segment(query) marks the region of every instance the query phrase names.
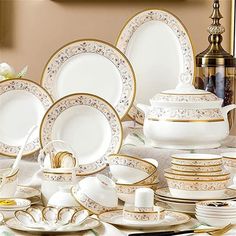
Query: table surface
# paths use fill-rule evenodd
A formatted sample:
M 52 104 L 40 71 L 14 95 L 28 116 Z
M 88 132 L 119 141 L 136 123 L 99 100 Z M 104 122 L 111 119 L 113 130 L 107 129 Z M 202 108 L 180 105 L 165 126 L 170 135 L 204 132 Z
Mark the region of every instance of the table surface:
M 138 157 L 143 158 L 152 158 L 157 160 L 159 164 L 158 168 L 160 172 L 159 179 L 162 186 L 167 185 L 163 176 L 163 170 L 170 166 L 170 155 L 175 153 L 192 152 L 193 150 L 185 151 L 187 150 L 175 150 L 155 148 L 149 146 L 142 133 L 142 129 L 138 126 L 134 128 L 133 126 L 133 122 L 123 122 L 124 132 L 124 141 L 120 153 Z M 22 185 L 30 186 L 40 188 L 41 179 L 39 177 L 39 172 L 40 168 L 37 162 L 37 152 L 32 156 L 24 157 L 20 163 L 20 167 L 18 183 Z M 109 224 L 104 224 L 103 224 L 93 231 L 89 231 L 79 234 L 74 235 L 86 235 L 113 236 L 128 235 L 129 233 L 136 232 L 143 232 L 119 228 L 113 226 Z M 205 150 L 195 150 L 193 152 L 219 154 L 225 152 L 236 151 L 236 148 L 229 148 L 224 144 L 236 145 L 236 137 L 229 137 L 225 143 L 220 147 L 215 149 Z M 14 162 L 14 158 L 0 156 L 0 168 L 8 167 Z M 4 236 L 3 231 L 12 233 L 8 235 L 30 235 L 32 234 L 23 233 L 10 230 L 6 226 L 2 225 L 0 228 L 0 235 Z M 180 230 L 183 229 L 188 229 L 196 225 L 196 220 L 191 220 L 191 222 L 187 224 L 172 228 Z M 236 236 L 236 228 L 224 235 Z M 169 228 L 164 230 L 171 230 Z M 8 236 L 7 234 L 4 235 Z

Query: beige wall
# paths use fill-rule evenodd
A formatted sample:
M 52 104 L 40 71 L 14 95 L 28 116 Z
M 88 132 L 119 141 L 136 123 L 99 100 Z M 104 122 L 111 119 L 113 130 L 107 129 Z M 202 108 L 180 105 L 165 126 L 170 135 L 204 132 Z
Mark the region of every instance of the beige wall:
M 175 14 L 181 19 L 188 29 L 197 53 L 206 48 L 207 44 L 207 36 L 206 27 L 212 22 L 208 18 L 211 12 L 211 8 L 212 0 L 118 0 L 107 0 L 109 1 L 96 0 L 0 0 L 0 62 L 5 61 L 11 64 L 19 70 L 25 65 L 29 65 L 29 70 L 27 78 L 37 81 L 39 81 L 44 66 L 51 54 L 59 47 L 73 40 L 83 38 L 98 38 L 109 42 L 114 43 L 119 32 L 126 20 L 138 11 L 148 8 L 157 8 L 166 9 Z M 230 31 L 230 4 L 231 0 L 221 0 L 221 11 L 225 18 L 221 21 L 226 28 L 224 36 L 224 46 L 229 51 Z

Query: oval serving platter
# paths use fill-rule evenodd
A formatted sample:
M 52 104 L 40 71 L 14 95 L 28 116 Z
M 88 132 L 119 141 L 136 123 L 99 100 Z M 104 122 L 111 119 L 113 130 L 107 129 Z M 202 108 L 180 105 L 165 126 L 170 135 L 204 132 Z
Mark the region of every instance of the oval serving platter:
M 156 93 L 175 88 L 182 73 L 190 74 L 192 79 L 194 76 L 194 57 L 192 45 L 186 29 L 177 17 L 166 11 L 155 9 L 150 9 L 137 13 L 134 17 L 130 18 L 121 31 L 117 40 L 116 46 L 125 54 L 130 61 L 135 73 L 137 86 L 136 97 L 133 105 L 128 114 L 139 123 L 143 124 L 144 118 L 144 113 L 136 107 L 137 103 L 149 104 L 149 99 L 155 95 Z

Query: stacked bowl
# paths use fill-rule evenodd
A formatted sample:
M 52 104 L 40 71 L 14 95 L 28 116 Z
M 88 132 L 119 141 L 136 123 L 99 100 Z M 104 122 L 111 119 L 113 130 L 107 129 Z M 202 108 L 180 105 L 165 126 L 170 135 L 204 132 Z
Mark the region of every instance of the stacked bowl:
M 125 155 L 117 154 L 113 154 L 108 157 L 108 161 L 110 170 L 112 177 L 116 183 L 116 188 L 118 195 L 119 199 L 125 202 L 130 204 L 134 203 L 134 194 L 136 189 L 143 188 L 150 188 L 156 190 L 159 182 L 158 177 L 158 169 L 157 171 L 158 163 L 155 159 L 142 159 L 135 157 Z
M 222 201 L 218 200 L 216 201 L 202 201 L 197 203 L 196 206 L 196 218 L 202 223 L 215 227 L 223 227 L 229 224 L 236 224 L 236 202 L 234 201 Z
M 222 165 L 222 156 L 218 155 L 208 154 L 198 154 L 186 153 L 184 154 L 178 154 L 172 155 L 172 160 L 170 169 L 165 170 L 165 176 L 171 195 L 175 197 L 186 199 L 214 199 L 219 198 L 223 196 L 226 189 L 230 183 L 230 174 L 224 171 Z

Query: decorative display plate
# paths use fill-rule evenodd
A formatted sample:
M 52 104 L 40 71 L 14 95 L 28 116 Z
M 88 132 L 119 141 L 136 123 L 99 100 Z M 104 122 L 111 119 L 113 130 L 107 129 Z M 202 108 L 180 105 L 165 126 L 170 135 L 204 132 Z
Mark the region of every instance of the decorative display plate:
M 53 140 L 61 140 L 70 144 L 77 154 L 79 158 L 79 174 L 83 174 L 93 173 L 104 168 L 106 165 L 105 161 L 107 156 L 112 153 L 116 153 L 120 150 L 122 139 L 122 128 L 119 117 L 117 113 L 112 106 L 103 99 L 94 95 L 81 93 L 82 94 L 75 94 L 67 96 L 59 100 L 48 110 L 43 119 L 40 130 L 40 139 L 42 147 L 43 147 Z
M 4 155 L 11 156 L 15 156 L 19 151 L 25 136 L 29 130 L 32 126 L 36 125 L 40 126 L 41 121 L 46 111 L 52 104 L 52 100 L 49 94 L 39 85 L 31 81 L 24 79 L 13 79 L 0 82 L 0 121 L 1 125 L 0 132 L 0 153 Z M 31 154 L 40 148 L 39 141 L 38 132 L 34 132 L 24 150 L 23 155 Z
M 48 230 L 44 229 L 30 228 L 26 227 L 14 218 L 11 219 L 6 221 L 6 226 L 12 229 L 26 232 L 31 233 L 46 234 L 53 234 L 57 235 L 60 234 L 71 233 L 76 232 L 83 231 L 96 228 L 97 227 L 101 224 L 99 221 L 93 218 L 88 218 L 85 222 L 80 225 L 76 227 L 70 228 L 69 226 L 66 230 L 65 228 L 62 230 Z
M 121 210 L 117 210 L 115 211 L 111 211 L 103 213 L 99 215 L 99 219 L 104 222 L 119 226 L 125 227 L 128 228 L 141 229 L 145 229 L 163 227 L 168 227 L 176 225 L 178 225 L 186 223 L 190 221 L 191 217 L 185 214 L 177 212 L 167 211 L 166 212 L 165 219 L 161 221 L 157 222 L 144 222 L 136 221 L 138 222 L 125 220 L 123 217 L 123 211 Z
M 134 104 L 128 114 L 139 123 L 143 124 L 144 118 L 144 113 L 136 107 L 137 103 L 149 104 L 149 98 L 153 97 L 156 93 L 166 90 L 175 88 L 181 73 L 190 74 L 192 79 L 194 76 L 194 58 L 192 45 L 187 32 L 182 23 L 174 15 L 162 10 L 153 9 L 149 10 L 146 10 L 137 14 L 130 19 L 123 28 L 118 38 L 116 45 L 129 59 L 134 69 L 137 82 L 137 87 L 136 98 Z
M 75 93 L 89 93 L 94 94 L 103 98 L 111 104 L 116 110 L 120 118 L 123 118 L 130 108 L 133 102 L 136 90 L 135 83 L 135 78 L 133 70 L 127 58 L 115 47 L 105 42 L 91 39 L 87 40 L 80 40 L 67 44 L 54 53 L 46 65 L 42 77 L 41 84 L 49 93 L 55 101 L 67 95 Z
M 179 202 L 186 202 L 184 203 L 196 201 L 197 202 L 200 200 L 198 199 L 185 199 L 177 198 L 172 196 L 169 190 L 169 188 L 160 188 L 162 189 L 157 189 L 155 193 L 157 197 L 160 196 L 163 198 L 176 201 Z M 227 188 L 229 189 L 226 189 L 224 195 L 221 197 L 216 199 L 221 200 L 228 200 L 236 198 L 236 190 Z M 213 198 L 212 200 L 214 200 Z

